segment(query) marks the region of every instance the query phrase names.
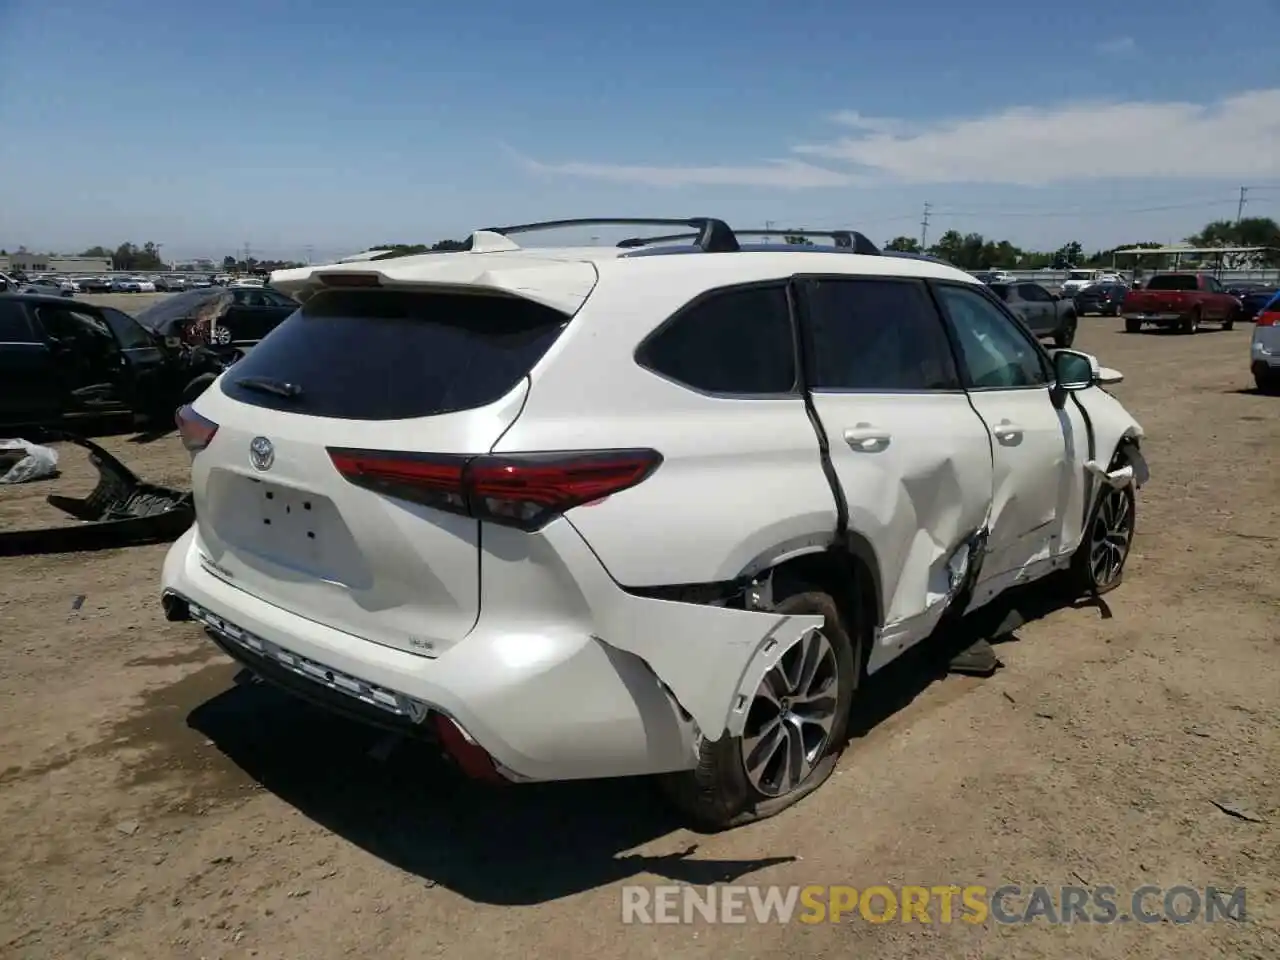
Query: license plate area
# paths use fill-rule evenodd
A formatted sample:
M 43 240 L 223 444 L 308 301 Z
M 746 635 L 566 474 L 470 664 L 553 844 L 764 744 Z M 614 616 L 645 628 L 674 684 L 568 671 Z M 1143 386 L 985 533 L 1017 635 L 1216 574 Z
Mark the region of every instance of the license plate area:
M 227 543 L 279 566 L 294 570 L 313 578 L 348 587 L 343 557 L 348 563 L 360 554 L 334 503 L 325 496 L 254 478 L 231 476 L 217 519 L 218 531 Z

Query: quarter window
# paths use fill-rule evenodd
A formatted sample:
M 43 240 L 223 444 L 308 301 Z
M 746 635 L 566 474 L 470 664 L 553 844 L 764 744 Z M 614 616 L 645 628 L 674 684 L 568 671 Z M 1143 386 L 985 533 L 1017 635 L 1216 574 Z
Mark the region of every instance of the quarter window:
M 920 282 L 891 280 L 817 280 L 808 284 L 810 339 L 814 388 L 873 392 L 959 390 L 959 379 L 944 328 L 924 285 Z
M 1030 387 L 1046 385 L 1049 379 L 1042 353 L 1034 342 L 1019 329 L 1018 325 L 980 292 L 953 285 L 940 285 L 935 289 L 953 328 L 959 349 L 961 363 L 971 387 L 991 389 Z
M 33 334 L 22 307 L 16 302 L 0 302 L 0 343 L 29 343 L 34 342 Z
M 789 308 L 784 286 L 771 286 L 734 289 L 718 292 L 686 309 L 642 344 L 636 359 L 644 367 L 688 387 L 708 393 L 750 395 L 791 393 L 795 386 L 795 359 Z

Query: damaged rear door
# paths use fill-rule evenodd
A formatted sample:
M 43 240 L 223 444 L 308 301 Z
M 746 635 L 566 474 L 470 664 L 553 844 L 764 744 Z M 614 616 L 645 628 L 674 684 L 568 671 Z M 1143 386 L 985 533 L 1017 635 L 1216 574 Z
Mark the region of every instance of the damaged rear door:
M 966 569 L 970 539 L 985 528 L 992 492 L 992 454 L 988 432 L 963 390 L 942 321 L 922 280 L 904 279 L 805 278 L 799 281 L 811 400 L 828 438 L 831 462 L 849 507 L 848 530 L 870 542 L 880 569 L 883 627 L 867 666 L 873 670 L 933 630 Z

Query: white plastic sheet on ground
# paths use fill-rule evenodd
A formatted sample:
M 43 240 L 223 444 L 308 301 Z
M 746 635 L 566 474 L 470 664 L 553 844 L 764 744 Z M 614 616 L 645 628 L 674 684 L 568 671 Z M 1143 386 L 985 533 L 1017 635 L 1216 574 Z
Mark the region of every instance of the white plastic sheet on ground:
M 56 450 L 20 439 L 0 439 L 0 458 L 7 459 L 4 454 L 10 451 L 20 451 L 24 456 L 0 476 L 0 484 L 14 484 L 37 480 L 53 476 L 57 473 L 58 455 Z

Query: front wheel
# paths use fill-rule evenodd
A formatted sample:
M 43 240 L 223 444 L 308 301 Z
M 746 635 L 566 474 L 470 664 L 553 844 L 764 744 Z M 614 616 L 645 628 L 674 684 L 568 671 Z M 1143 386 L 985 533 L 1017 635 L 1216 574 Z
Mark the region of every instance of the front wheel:
M 1071 575 L 1079 594 L 1101 595 L 1120 585 L 1136 529 L 1136 501 L 1133 484 L 1120 488 L 1105 485 L 1099 494 L 1081 542 L 1072 560 Z
M 1054 333 L 1054 341 L 1056 347 L 1063 348 L 1069 348 L 1074 341 L 1077 325 L 1077 316 L 1073 313 L 1064 317 L 1062 324 L 1058 330 Z
M 851 637 L 835 601 L 826 593 L 805 588 L 773 606 L 779 614 L 823 616 L 823 626 L 802 636 L 765 676 L 753 696 L 742 735 L 701 743 L 696 769 L 665 775 L 660 782 L 669 799 L 685 814 L 705 828 L 719 830 L 763 819 L 785 810 L 822 785 L 834 769 L 846 737 L 851 703 L 861 674 L 862 653 L 860 640 Z
M 1188 334 L 1194 334 L 1199 331 L 1201 317 L 1198 309 L 1183 317 L 1179 323 L 1178 328 L 1181 333 Z
M 1127 318 L 1125 321 L 1125 329 L 1127 333 L 1137 333 L 1141 332 L 1142 326 L 1142 320 Z

